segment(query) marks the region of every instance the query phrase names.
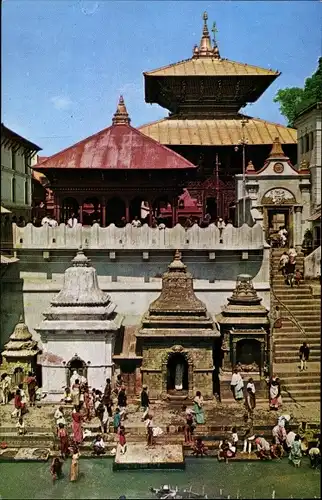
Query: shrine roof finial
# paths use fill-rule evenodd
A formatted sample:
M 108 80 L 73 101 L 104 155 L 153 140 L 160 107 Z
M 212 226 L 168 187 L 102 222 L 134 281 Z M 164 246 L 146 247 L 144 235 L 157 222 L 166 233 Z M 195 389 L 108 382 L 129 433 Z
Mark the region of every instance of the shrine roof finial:
M 215 37 L 215 33 L 218 31 L 216 27 L 216 23 L 213 23 L 213 27 L 212 30 L 214 34 L 214 48 L 212 45 L 210 36 L 207 23 L 208 17 L 207 12 L 204 12 L 203 17 L 204 24 L 203 27 L 202 35 L 200 43 L 199 48 L 194 47 L 193 52 L 193 58 L 203 57 L 208 56 L 206 57 L 211 57 L 216 59 L 220 59 L 220 56 Z
M 112 124 L 114 125 L 123 124 L 127 124 L 129 125 L 131 120 L 130 120 L 124 101 L 123 97 L 121 94 L 118 104 L 117 109 L 113 117 Z
M 283 150 L 279 137 L 276 137 L 273 142 L 272 148 L 270 154 L 269 153 L 269 158 L 272 157 L 281 157 L 285 158 L 286 156 Z

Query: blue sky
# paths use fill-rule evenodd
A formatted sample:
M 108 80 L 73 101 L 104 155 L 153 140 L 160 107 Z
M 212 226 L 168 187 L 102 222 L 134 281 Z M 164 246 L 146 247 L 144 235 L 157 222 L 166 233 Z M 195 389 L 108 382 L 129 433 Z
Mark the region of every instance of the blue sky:
M 303 86 L 304 80 L 315 71 L 321 51 L 321 3 L 317 1 L 228 1 L 151 1 L 2 0 L 2 121 L 10 128 L 42 147 L 44 155 L 50 155 L 110 125 L 119 95 L 123 93 L 134 127 L 167 116 L 167 110 L 144 102 L 143 72 L 191 57 L 193 45 L 199 42 L 202 29 L 202 13 L 207 10 L 210 28 L 215 20 L 218 28 L 218 40 L 221 56 L 236 61 L 279 70 L 282 74 L 256 103 L 244 109 L 249 115 L 285 124 L 273 99 L 278 89 L 290 86 Z

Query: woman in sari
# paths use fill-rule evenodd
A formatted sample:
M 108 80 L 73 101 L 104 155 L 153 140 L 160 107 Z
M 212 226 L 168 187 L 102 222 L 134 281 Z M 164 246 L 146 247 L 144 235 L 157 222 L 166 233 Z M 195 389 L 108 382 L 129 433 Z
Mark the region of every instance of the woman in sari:
M 72 460 L 70 472 L 70 481 L 75 481 L 78 479 L 79 471 L 79 460 L 80 454 L 77 446 L 73 446 Z
M 72 427 L 74 440 L 76 444 L 80 444 L 83 440 L 82 421 L 82 417 L 80 413 L 80 407 L 76 405 L 72 413 Z
M 89 390 L 87 385 L 84 393 L 85 417 L 87 421 L 91 421 L 91 420 L 94 415 L 94 406 L 92 394 Z
M 78 379 L 76 379 L 75 383 L 72 385 L 71 390 L 71 394 L 72 402 L 74 406 L 79 406 L 80 402 L 80 384 Z
M 205 422 L 203 406 L 203 398 L 200 391 L 197 391 L 194 399 L 194 403 L 193 410 L 195 414 L 195 419 L 197 424 L 204 424 Z
M 291 451 L 289 455 L 289 460 L 293 463 L 295 467 L 300 467 L 302 455 L 301 444 L 300 436 L 297 434 L 295 437 L 293 442 L 291 446 Z
M 233 393 L 234 397 L 236 401 L 242 401 L 244 398 L 243 390 L 244 384 L 243 380 L 237 368 L 235 368 L 232 376 L 231 383 L 231 389 Z
M 60 446 L 61 456 L 63 459 L 67 456 L 69 455 L 69 441 L 68 434 L 65 428 L 63 423 L 58 423 L 58 428 L 57 435 L 60 441 Z
M 278 410 L 282 403 L 281 396 L 281 391 L 279 379 L 275 376 L 273 376 L 270 382 L 269 390 L 270 402 L 270 409 L 274 410 Z

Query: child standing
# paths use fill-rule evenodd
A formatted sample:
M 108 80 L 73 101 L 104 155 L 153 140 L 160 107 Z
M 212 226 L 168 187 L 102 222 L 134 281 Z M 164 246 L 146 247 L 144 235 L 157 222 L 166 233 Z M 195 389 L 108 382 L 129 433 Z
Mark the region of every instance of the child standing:
M 20 417 L 16 425 L 16 427 L 18 430 L 18 434 L 21 435 L 25 434 L 26 433 L 25 426 L 24 422 L 22 417 Z
M 296 269 L 294 276 L 294 280 L 295 284 L 299 287 L 300 285 L 300 281 L 301 281 L 303 277 L 301 271 L 300 273 L 299 269 Z
M 232 427 L 232 431 L 231 429 L 232 435 L 232 443 L 235 448 L 236 446 L 236 450 L 237 450 L 238 438 L 237 430 L 236 427 Z
M 121 416 L 119 408 L 116 408 L 113 420 L 114 432 L 115 433 L 117 433 L 119 431 L 121 420 Z
M 120 426 L 119 431 L 119 439 L 120 449 L 120 453 L 123 454 L 126 452 L 127 447 L 126 443 L 125 430 L 124 426 Z

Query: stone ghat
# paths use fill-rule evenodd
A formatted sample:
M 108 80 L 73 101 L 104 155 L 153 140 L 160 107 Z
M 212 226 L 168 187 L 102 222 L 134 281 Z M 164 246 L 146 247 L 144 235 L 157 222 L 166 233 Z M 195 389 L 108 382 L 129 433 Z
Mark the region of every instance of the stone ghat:
M 257 223 L 252 227 L 245 224 L 238 229 L 229 223 L 223 230 L 221 236 L 219 229 L 213 224 L 206 228 L 201 228 L 196 224 L 186 230 L 179 224 L 172 228 L 161 229 L 151 228 L 147 225 L 137 228 L 129 224 L 122 228 L 118 228 L 113 224 L 105 228 L 100 227 L 97 223 L 92 226 L 83 226 L 79 224 L 74 228 L 70 228 L 63 224 L 53 228 L 46 226 L 36 227 L 29 223 L 24 229 L 13 223 L 13 243 L 15 249 L 25 249 L 32 248 L 52 250 L 57 249 L 76 249 L 80 247 L 84 249 L 131 250 L 174 250 L 178 249 L 199 250 L 257 250 L 266 247 L 262 225 Z

